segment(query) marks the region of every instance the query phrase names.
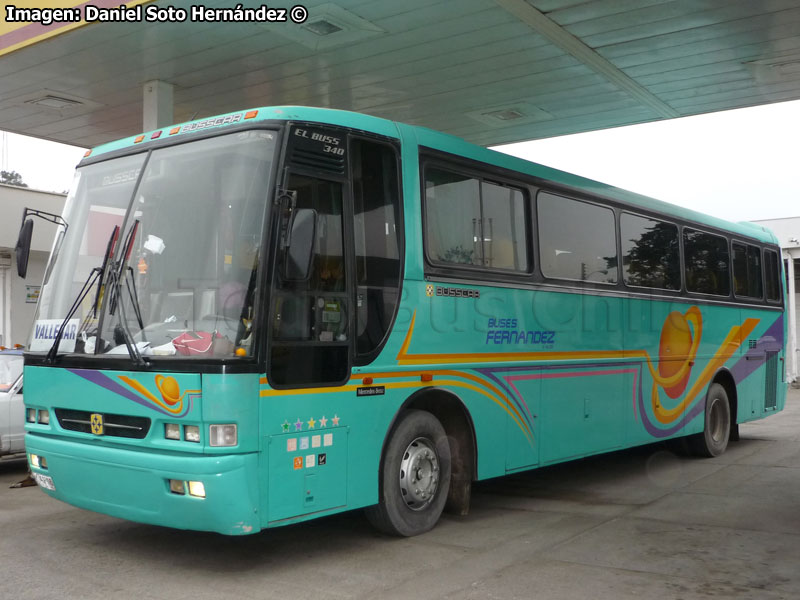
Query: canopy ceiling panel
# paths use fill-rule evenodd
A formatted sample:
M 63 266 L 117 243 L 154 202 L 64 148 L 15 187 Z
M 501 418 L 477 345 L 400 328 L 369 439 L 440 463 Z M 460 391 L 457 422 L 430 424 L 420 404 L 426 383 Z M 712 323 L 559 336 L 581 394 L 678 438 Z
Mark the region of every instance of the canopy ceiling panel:
M 174 85 L 174 113 L 176 122 L 261 105 L 298 104 L 353 110 L 442 130 L 485 145 L 525 140 L 800 98 L 800 0 L 494 0 L 306 1 L 309 17 L 305 24 L 196 22 L 166 23 L 92 23 L 0 55 L 0 128 L 86 147 L 141 131 L 144 82 L 158 80 Z M 190 9 L 193 0 L 160 0 L 153 4 Z M 232 8 L 230 0 L 204 1 L 206 7 Z M 260 7 L 260 0 L 245 0 L 244 7 Z

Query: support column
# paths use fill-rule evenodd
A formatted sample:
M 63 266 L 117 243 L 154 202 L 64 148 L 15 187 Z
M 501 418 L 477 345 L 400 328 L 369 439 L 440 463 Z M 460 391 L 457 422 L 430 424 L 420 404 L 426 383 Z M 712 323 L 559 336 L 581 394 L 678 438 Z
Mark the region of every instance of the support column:
M 174 123 L 173 110 L 173 85 L 159 80 L 153 80 L 145 83 L 143 87 L 143 131 L 147 131 L 164 127 Z

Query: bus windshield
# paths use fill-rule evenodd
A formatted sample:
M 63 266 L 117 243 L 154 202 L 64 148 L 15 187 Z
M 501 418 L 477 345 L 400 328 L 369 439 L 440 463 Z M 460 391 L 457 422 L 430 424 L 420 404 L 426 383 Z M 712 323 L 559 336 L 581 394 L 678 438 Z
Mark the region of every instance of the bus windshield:
M 69 226 L 65 235 L 58 235 L 46 273 L 29 348 L 33 351 L 49 351 L 58 328 L 93 271 L 109 263 L 66 326 L 59 348 L 60 353 L 91 354 L 127 354 L 133 343 L 142 355 L 183 357 L 244 356 L 251 354 L 255 290 L 277 134 L 273 131 L 261 130 L 234 133 L 161 148 L 92 164 L 79 168 L 63 214 Z M 110 247 L 115 249 L 111 262 L 104 260 Z

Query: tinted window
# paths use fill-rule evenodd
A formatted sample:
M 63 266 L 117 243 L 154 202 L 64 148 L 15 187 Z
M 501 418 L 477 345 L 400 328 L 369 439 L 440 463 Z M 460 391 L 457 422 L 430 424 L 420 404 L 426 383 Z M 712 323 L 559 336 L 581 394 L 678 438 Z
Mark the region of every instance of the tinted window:
M 766 280 L 766 295 L 768 300 L 773 301 L 780 301 L 781 297 L 781 289 L 780 284 L 778 255 L 775 251 L 769 250 L 765 250 L 764 257 Z
M 623 275 L 625 283 L 632 286 L 679 290 L 681 285 L 680 270 L 679 237 L 677 225 L 647 218 L 623 213 L 620 220 Z
M 699 293 L 726 296 L 730 294 L 728 244 L 726 239 L 720 236 L 685 228 L 684 233 L 684 247 L 687 290 Z
M 352 145 L 351 157 L 353 173 L 355 250 L 357 293 L 356 297 L 357 325 L 357 353 L 363 355 L 368 354 L 377 349 L 387 333 L 398 302 L 401 273 L 400 250 L 398 235 L 400 227 L 399 189 L 396 152 L 390 146 L 363 140 L 355 140 Z
M 433 262 L 527 272 L 529 268 L 526 233 L 525 199 L 522 190 L 484 181 L 480 179 L 435 168 L 427 168 L 425 172 L 426 209 L 426 246 L 428 258 Z
M 762 298 L 761 249 L 755 246 L 735 242 L 732 244 L 733 252 L 733 270 L 734 292 L 736 296 L 758 298 Z
M 607 208 L 546 193 L 539 193 L 538 198 L 538 220 L 539 242 L 543 275 L 548 277 L 608 283 L 615 283 L 617 279 L 617 262 L 614 212 Z
M 482 231 L 484 255 L 484 263 L 485 267 L 523 271 L 528 271 L 525 209 L 523 193 L 519 190 L 482 181 L 481 191 L 483 215 L 482 224 Z
M 482 247 L 479 236 L 478 223 L 480 219 L 480 182 L 476 179 L 454 173 L 432 169 L 426 169 L 426 236 L 428 257 L 435 262 L 479 266 L 483 265 Z

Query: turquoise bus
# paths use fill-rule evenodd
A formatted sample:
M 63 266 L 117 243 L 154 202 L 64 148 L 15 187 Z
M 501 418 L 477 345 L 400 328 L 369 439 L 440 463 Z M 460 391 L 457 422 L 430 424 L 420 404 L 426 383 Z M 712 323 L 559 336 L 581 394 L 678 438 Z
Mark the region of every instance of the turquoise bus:
M 25 362 L 26 445 L 32 472 L 45 493 L 78 507 L 144 523 L 241 535 L 361 507 L 380 530 L 405 537 L 432 529 L 444 509 L 466 514 L 472 482 L 622 448 L 679 438 L 696 454 L 713 458 L 738 436 L 738 424 L 773 414 L 785 406 L 784 282 L 776 236 L 757 226 L 727 222 L 486 149 L 434 131 L 350 112 L 300 107 L 276 107 L 236 112 L 152 131 L 93 149 L 79 164 L 46 272 Z M 23 224 L 18 256 L 24 257 L 31 224 Z

